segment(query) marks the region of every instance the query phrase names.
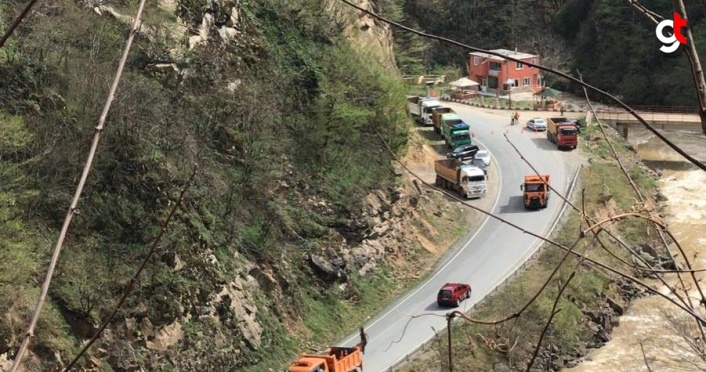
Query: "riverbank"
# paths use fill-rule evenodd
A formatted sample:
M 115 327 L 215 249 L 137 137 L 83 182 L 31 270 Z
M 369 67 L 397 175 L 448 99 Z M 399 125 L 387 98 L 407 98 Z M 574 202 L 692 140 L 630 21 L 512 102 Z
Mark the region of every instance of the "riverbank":
M 577 365 L 590 349 L 600 347 L 610 340 L 612 331 L 631 302 L 644 295 L 644 291 L 630 282 L 572 257 L 568 259 L 542 292 L 519 316 L 515 316 L 544 284 L 564 254 L 556 247 L 546 244 L 525 268 L 471 311 L 472 318 L 490 322 L 509 317 L 513 319 L 494 326 L 481 325 L 460 321 L 452 326 L 452 360 L 456 370 L 525 370 L 549 317 L 560 287 L 575 273 L 558 303 L 552 323 L 547 329 L 534 364 L 535 368 L 556 370 Z M 635 203 L 635 195 L 627 179 L 619 168 L 596 125 L 584 130 L 580 152 L 589 162 L 581 176 L 581 182 L 574 198 L 574 205 L 586 205 L 587 215 L 599 220 L 618 213 L 631 210 Z M 651 204 L 657 205 L 657 175 L 640 162 L 635 153 L 613 130 L 605 128 L 631 175 Z M 575 248 L 590 257 L 632 275 L 631 269 L 619 261 L 628 259 L 629 254 L 615 239 L 609 238 L 604 231 L 599 235 L 605 250 L 594 240 L 585 239 Z M 396 371 L 447 371 L 447 332 L 439 332 L 438 342 L 433 342 L 416 354 L 408 364 L 398 367 Z M 604 227 L 631 247 L 642 246 L 646 260 L 654 264 L 664 258 L 663 252 L 646 248 L 657 245 L 645 240 L 646 222 L 641 220 L 627 220 Z M 561 227 L 551 236 L 554 241 L 569 246 L 577 239 L 579 229 L 586 229 L 579 213 L 573 211 L 564 216 Z
M 622 318 L 611 340 L 603 348 L 593 351 L 580 366 L 569 371 L 573 372 L 619 370 L 636 370 L 645 368 L 645 359 L 654 371 L 706 370 L 700 347 L 692 342 L 698 331 L 689 318 L 681 316 L 681 312 L 662 298 L 650 297 L 635 301 Z M 635 147 L 641 160 L 660 174 L 658 184 L 663 196 L 664 216 L 669 228 L 685 250 L 688 258 L 695 257 L 691 263 L 697 270 L 706 267 L 706 257 L 698 255 L 706 245 L 706 202 L 702 196 L 706 193 L 706 173 L 692 166 L 652 134 L 644 130 L 633 130 L 629 142 Z M 706 159 L 706 139 L 703 135 L 690 133 L 666 133 L 667 137 L 698 159 Z M 673 275 L 664 277 L 671 286 L 680 280 Z M 690 279 L 685 277 L 688 286 L 694 287 Z M 704 274 L 697 274 L 697 278 L 703 280 Z M 658 283 L 660 290 L 667 290 Z M 694 298 L 699 298 L 695 292 Z

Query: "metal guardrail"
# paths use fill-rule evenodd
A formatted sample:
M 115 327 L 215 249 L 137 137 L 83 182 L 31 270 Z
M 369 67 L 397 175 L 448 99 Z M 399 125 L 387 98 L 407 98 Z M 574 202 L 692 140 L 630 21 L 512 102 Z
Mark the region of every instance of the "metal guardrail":
M 670 113 L 685 113 L 698 114 L 699 110 L 697 106 L 661 106 L 639 105 L 629 105 L 633 110 L 637 112 L 647 112 Z M 623 108 L 612 108 L 610 109 L 602 109 L 602 111 L 613 111 L 626 112 Z
M 438 339 L 438 332 L 445 330 L 445 326 L 435 333 L 435 335 L 420 344 L 411 351 L 388 367 L 383 371 L 388 372 L 394 372 L 394 369 L 404 363 L 409 362 L 411 357 L 420 350 L 427 346 L 434 341 Z M 541 252 L 541 249 L 537 249 L 532 255 L 528 256 L 526 260 L 515 270 L 507 276 L 504 280 L 491 290 L 491 293 L 504 285 L 518 273 L 524 270 L 528 262 L 535 256 Z M 567 200 L 570 200 L 576 185 L 577 180 L 583 166 L 579 165 L 578 169 L 575 174 L 571 182 L 565 195 Z M 546 235 L 552 234 L 561 220 L 566 210 L 568 204 L 565 200 L 560 211 Z M 472 308 L 482 303 L 485 299 L 485 297 L 477 303 Z M 458 322 L 458 318 L 453 320 Z M 486 296 L 490 295 L 489 292 Z

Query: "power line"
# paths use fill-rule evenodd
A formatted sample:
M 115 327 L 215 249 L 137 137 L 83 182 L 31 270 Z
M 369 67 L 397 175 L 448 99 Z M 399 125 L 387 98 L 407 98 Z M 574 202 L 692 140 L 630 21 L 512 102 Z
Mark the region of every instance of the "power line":
M 518 225 L 483 209 L 468 203 L 455 194 L 429 183 L 416 173 L 409 168 L 397 155 L 392 149 L 379 132 L 377 134 L 390 154 L 397 163 L 421 183 L 430 188 L 438 191 L 464 205 L 515 229 L 534 237 L 565 251 L 576 257 L 584 260 L 598 267 L 628 280 L 638 285 L 648 291 L 668 301 L 684 311 L 696 319 L 706 323 L 706 320 L 687 305 L 680 304 L 666 294 L 662 293 L 646 283 L 633 276 L 620 271 L 604 263 L 581 254 L 574 251 L 572 247 L 568 247 L 551 239 L 525 229 Z M 580 238 L 584 238 L 586 233 L 598 228 L 607 223 L 616 221 L 612 220 L 610 221 L 603 221 L 580 233 Z M 500 322 L 493 322 L 477 321 L 466 316 L 461 312 L 455 312 L 461 317 L 468 321 L 479 324 L 496 324 Z M 652 221 L 659 225 L 661 223 L 648 216 L 634 214 L 631 216 Z
M 152 257 L 155 253 L 160 242 L 167 229 L 170 222 L 180 205 L 185 195 L 192 183 L 197 173 L 198 166 L 195 166 L 193 171 L 182 190 L 170 212 L 164 222 L 148 253 L 143 260 L 140 266 L 128 283 L 121 297 L 112 312 L 90 339 L 79 352 L 61 372 L 68 372 L 74 366 L 85 352 L 91 347 L 114 318 L 124 303 L 126 299 L 131 292 L 135 284 Z
M 574 270 L 566 281 L 561 287 L 556 297 L 551 310 L 549 318 L 546 323 L 540 335 L 539 339 L 535 348 L 531 359 L 527 367 L 526 371 L 530 372 L 533 365 L 535 361 L 541 347 L 542 342 L 551 324 L 554 317 L 561 309 L 558 310 L 556 309 L 564 291 L 568 286 L 571 281 L 575 276 L 576 270 L 582 261 L 579 261 Z
M 44 282 L 42 286 L 40 295 L 31 321 L 19 350 L 15 358 L 10 372 L 16 372 L 27 349 L 42 311 L 48 292 L 49 288 L 63 245 L 65 238 L 73 216 L 76 212 L 77 206 L 90 171 L 93 160 L 100 140 L 100 135 L 104 128 L 105 122 L 116 92 L 134 38 L 138 31 L 141 24 L 141 18 L 146 0 L 141 0 L 138 7 L 130 33 L 126 41 L 125 47 L 112 84 L 109 91 L 107 99 L 95 130 L 92 142 L 86 162 L 82 172 L 80 180 L 66 215 L 58 240 L 54 249 Z
M 38 0 L 30 0 L 23 10 L 13 21 L 0 40 L 0 47 L 1 49 L 14 31 L 19 25 L 29 12 Z
M 702 170 L 706 171 L 706 165 L 688 154 L 678 146 L 665 137 L 639 115 L 629 106 L 609 93 L 584 82 L 568 74 L 540 65 L 521 60 L 495 52 L 467 45 L 453 40 L 419 31 L 383 17 L 358 5 L 352 3 L 348 0 L 338 0 L 345 4 L 361 11 L 383 22 L 415 34 L 419 36 L 444 42 L 450 44 L 473 51 L 484 53 L 527 65 L 548 72 L 558 75 L 574 82 L 608 98 L 623 108 L 636 118 L 646 128 L 666 144 L 690 162 Z

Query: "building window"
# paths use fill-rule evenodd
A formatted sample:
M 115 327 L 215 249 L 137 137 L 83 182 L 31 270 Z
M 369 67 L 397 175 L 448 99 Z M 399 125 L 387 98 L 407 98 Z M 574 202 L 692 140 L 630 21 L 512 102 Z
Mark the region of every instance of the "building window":
M 487 81 L 488 87 L 492 89 L 497 89 L 498 87 L 498 78 L 494 76 L 488 76 Z
M 523 86 L 530 86 L 531 84 L 531 78 L 529 77 L 523 79 Z
M 518 79 L 514 79 L 513 86 L 515 87 L 519 87 L 519 83 Z
M 531 63 L 536 65 L 537 63 L 536 59 L 532 59 L 531 62 Z
M 476 66 L 480 64 L 480 57 L 476 56 L 474 56 L 473 59 L 473 64 Z
M 516 65 L 516 69 L 519 70 L 523 69 L 523 63 L 519 62 L 517 62 Z
M 537 84 L 537 86 L 543 86 L 543 78 L 540 76 L 539 75 L 535 75 Z
M 501 70 L 501 64 L 497 62 L 490 62 L 489 67 L 490 70 L 494 70 L 499 71 Z

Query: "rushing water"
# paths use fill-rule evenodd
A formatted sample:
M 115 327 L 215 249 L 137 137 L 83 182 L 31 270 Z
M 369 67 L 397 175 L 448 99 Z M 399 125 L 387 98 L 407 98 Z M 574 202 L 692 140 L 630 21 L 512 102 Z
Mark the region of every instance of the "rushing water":
M 706 369 L 686 339 L 693 340 L 689 335 L 697 333 L 693 322 L 665 300 L 657 296 L 636 300 L 620 319 L 620 324 L 613 332 L 612 339 L 603 347 L 590 353 L 586 360 L 576 367 L 564 370 L 573 372 L 604 371 L 647 371 L 646 363 L 654 371 L 689 371 Z M 628 141 L 636 147 L 639 155 L 647 165 L 661 172 L 660 188 L 666 199 L 665 217 L 671 231 L 685 250 L 687 257 L 693 257 L 694 268 L 706 268 L 706 254 L 700 256 L 701 250 L 706 248 L 706 173 L 694 167 L 660 140 L 647 131 L 631 129 Z M 706 135 L 691 133 L 668 133 L 664 134 L 688 153 L 698 159 L 706 161 Z M 696 299 L 695 287 L 690 280 L 687 284 Z M 679 279 L 674 276 L 668 278 L 668 282 L 676 283 Z M 706 287 L 705 275 L 701 285 Z M 666 289 L 660 284 L 661 289 L 666 293 Z

